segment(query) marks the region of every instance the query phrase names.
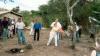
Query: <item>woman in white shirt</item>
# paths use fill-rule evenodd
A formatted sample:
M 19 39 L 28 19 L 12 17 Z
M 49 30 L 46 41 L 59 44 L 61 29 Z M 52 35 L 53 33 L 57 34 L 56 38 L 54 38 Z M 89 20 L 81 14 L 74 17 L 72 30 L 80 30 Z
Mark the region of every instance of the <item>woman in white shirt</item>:
M 34 31 L 33 29 L 34 23 L 34 22 L 33 20 L 30 24 L 30 31 L 29 35 L 33 35 Z

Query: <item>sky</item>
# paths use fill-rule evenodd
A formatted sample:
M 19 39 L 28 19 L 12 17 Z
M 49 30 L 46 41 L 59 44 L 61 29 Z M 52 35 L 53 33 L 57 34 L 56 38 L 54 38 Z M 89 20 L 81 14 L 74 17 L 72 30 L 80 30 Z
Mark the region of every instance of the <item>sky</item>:
M 6 5 L 3 1 L 4 0 L 0 0 L 0 8 L 2 8 L 9 9 L 9 10 L 17 6 L 19 6 L 21 10 L 29 10 L 27 11 L 34 10 L 39 10 L 39 6 L 45 4 L 47 4 L 49 0 L 14 0 L 14 2 L 12 2 L 6 1 Z

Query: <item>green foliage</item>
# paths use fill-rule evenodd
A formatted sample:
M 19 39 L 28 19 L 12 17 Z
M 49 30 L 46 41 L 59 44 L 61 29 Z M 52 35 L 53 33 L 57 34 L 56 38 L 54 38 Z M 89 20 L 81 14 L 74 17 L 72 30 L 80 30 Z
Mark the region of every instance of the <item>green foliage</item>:
M 11 10 L 16 13 L 19 13 L 20 9 L 19 11 L 19 6 L 16 7 Z
M 23 20 L 26 26 L 28 26 L 30 23 L 31 15 L 30 17 L 30 12 L 28 11 L 21 11 L 21 14 L 24 20 Z
M 58 18 L 60 22 L 63 26 L 64 29 L 66 29 L 68 24 L 68 20 L 69 18 L 67 16 L 67 8 L 65 7 L 67 7 L 65 3 L 65 0 L 57 0 L 53 1 L 55 0 L 50 0 L 48 4 L 49 5 L 44 5 L 40 6 L 39 10 L 40 8 L 41 17 L 43 18 L 44 24 L 47 26 L 45 27 L 50 27 L 47 25 L 49 25 L 56 19 L 54 18 Z M 78 4 L 74 9 L 73 21 L 74 20 L 75 21 L 80 25 L 87 26 L 85 25 L 90 23 L 89 22 L 88 18 L 91 14 L 91 10 L 92 12 L 90 5 L 90 3 L 85 3 L 85 0 L 81 0 Z M 70 5 L 72 5 L 75 0 L 72 0 Z M 87 28 L 86 26 L 85 28 Z

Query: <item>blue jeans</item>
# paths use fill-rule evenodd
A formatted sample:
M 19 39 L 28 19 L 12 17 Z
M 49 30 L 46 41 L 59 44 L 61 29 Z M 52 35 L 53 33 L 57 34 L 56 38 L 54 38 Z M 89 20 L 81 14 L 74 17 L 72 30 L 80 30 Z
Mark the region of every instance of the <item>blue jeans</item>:
M 79 31 L 76 31 L 76 41 L 79 42 L 80 42 L 79 37 Z
M 59 32 L 57 32 L 57 44 L 59 44 Z
M 96 56 L 100 56 L 100 52 L 96 52 Z
M 74 34 L 71 34 L 72 40 L 73 42 L 74 38 Z
M 24 30 L 18 30 L 17 33 L 18 40 L 18 44 L 22 44 L 21 43 L 20 37 L 22 36 L 22 43 L 25 44 L 26 40 L 25 42 Z
M 6 39 L 8 35 L 8 30 L 9 29 L 5 28 L 3 30 L 3 35 L 4 39 Z

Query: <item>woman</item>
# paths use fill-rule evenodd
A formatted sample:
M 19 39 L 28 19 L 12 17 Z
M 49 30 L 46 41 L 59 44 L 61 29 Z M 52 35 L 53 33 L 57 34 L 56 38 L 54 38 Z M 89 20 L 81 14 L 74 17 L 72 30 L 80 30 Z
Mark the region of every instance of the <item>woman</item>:
M 54 37 L 55 39 L 55 46 L 56 48 L 58 46 L 57 41 L 57 32 L 59 32 L 59 27 L 58 29 L 57 24 L 56 22 L 52 28 L 51 33 L 50 31 L 50 36 L 49 40 L 47 44 L 47 46 L 50 45 L 51 42 Z
M 33 19 L 32 22 L 30 24 L 30 31 L 29 35 L 33 35 L 34 30 L 33 29 L 34 23 Z

